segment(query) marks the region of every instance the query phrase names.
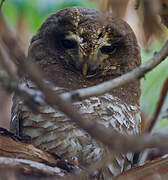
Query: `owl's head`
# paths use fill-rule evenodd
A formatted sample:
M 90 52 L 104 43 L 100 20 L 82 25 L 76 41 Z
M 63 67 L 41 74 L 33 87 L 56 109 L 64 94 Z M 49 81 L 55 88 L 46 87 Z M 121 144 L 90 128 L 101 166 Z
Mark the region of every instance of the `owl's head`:
M 59 63 L 63 65 L 71 70 L 79 73 L 86 77 L 92 77 L 108 75 L 113 75 L 117 76 L 122 74 L 131 70 L 140 64 L 140 60 L 139 49 L 135 36 L 129 25 L 121 19 L 114 17 L 109 13 L 106 13 L 95 10 L 77 7 L 72 7 L 70 8 L 64 9 L 50 16 L 43 24 L 36 35 L 32 39 L 30 48 L 29 49 L 29 54 L 33 55 L 36 61 L 43 65 L 46 64 Z M 46 61 L 46 56 L 48 56 L 47 60 L 48 62 L 43 62 L 43 58 Z

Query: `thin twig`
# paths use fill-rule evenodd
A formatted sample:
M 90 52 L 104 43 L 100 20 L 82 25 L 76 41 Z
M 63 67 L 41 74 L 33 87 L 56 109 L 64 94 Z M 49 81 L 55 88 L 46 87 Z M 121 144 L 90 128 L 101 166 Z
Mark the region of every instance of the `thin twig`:
M 0 61 L 2 65 L 5 69 L 9 75 L 10 76 L 14 78 L 16 78 L 17 77 L 15 69 L 12 68 L 12 66 L 13 64 L 4 48 L 4 44 L 2 40 L 0 38 Z
M 37 99 L 37 95 L 33 94 L 32 92 L 26 91 L 26 90 L 19 87 L 18 86 L 18 80 L 16 79 L 11 78 L 7 76 L 3 73 L 0 73 L 0 81 L 2 88 L 4 88 L 7 92 L 12 93 L 10 92 L 14 92 L 19 96 L 23 98 L 24 102 L 28 107 L 29 108 L 34 112 L 38 113 L 39 111 L 38 107 L 39 103 L 41 103 L 41 100 L 40 102 L 36 100 Z M 38 100 L 42 99 L 43 98 L 39 97 Z
M 151 132 L 151 131 L 154 127 L 158 118 L 158 117 L 160 113 L 166 97 L 168 90 L 168 78 L 167 78 L 164 83 L 162 87 L 162 90 L 161 91 L 159 100 L 157 104 L 156 110 L 152 119 L 150 120 L 148 125 L 145 131 L 146 132 Z

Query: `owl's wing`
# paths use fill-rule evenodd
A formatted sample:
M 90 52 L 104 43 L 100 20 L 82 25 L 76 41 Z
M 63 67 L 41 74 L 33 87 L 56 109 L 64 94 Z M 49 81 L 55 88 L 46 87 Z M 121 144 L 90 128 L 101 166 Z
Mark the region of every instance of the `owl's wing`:
M 13 103 L 11 111 L 10 129 L 10 131 L 11 131 L 18 136 L 21 136 L 22 122 L 23 118 L 24 119 L 23 115 L 24 111 L 28 109 L 27 106 L 29 104 L 30 107 L 31 105 L 30 98 L 29 101 L 25 100 L 25 101 L 19 96 L 16 94 L 14 94 L 13 99 Z M 28 82 L 27 79 L 24 78 L 20 80 L 19 85 L 19 89 L 25 91 L 30 95 L 30 97 L 34 98 L 34 103 L 38 103 L 35 105 L 38 105 L 43 104 L 43 100 L 42 93 L 35 88 L 35 87 L 32 83 L 28 84 L 29 80 Z M 32 86 L 28 86 L 32 84 Z M 30 108 L 29 111 L 31 112 Z M 27 105 L 25 105 L 26 103 Z

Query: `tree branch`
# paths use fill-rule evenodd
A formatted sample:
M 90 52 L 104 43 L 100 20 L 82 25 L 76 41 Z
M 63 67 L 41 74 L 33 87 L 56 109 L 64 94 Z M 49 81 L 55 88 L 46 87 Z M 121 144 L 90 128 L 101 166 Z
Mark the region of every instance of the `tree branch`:
M 168 158 L 167 156 L 163 156 L 163 157 L 155 159 L 156 160 L 150 161 L 138 167 L 133 168 L 125 172 L 124 172 L 115 178 L 113 179 L 116 180 L 161 180 L 168 179 Z
M 21 88 L 23 87 L 18 87 L 18 80 L 16 79 L 12 79 L 14 78 L 9 77 L 2 72 L 2 74 L 0 71 L 0 81 L 2 88 L 4 88 L 7 92 L 12 93 L 10 92 L 15 92 L 18 96 L 22 97 L 26 106 L 32 110 L 32 111 L 37 113 L 41 112 L 39 110 L 39 105 L 44 102 L 43 101 L 42 97 L 39 95 L 35 94 L 35 92 L 29 91 L 25 89 Z
M 17 169 L 21 169 L 23 173 L 34 175 L 38 175 L 43 176 L 41 175 L 49 176 L 53 175 L 59 177 L 61 177 L 65 175 L 60 169 L 56 167 L 52 167 L 44 164 L 33 161 L 21 159 L 10 158 L 4 157 L 0 157 L 0 162 L 1 168 L 8 168 Z
M 3 41 L 0 39 L 0 58 L 1 58 L 0 60 L 2 65 L 7 72 L 11 77 L 15 78 L 17 77 L 16 75 L 16 71 L 14 67 L 13 69 L 13 64 L 8 55 L 6 51 L 5 50 Z
M 168 90 L 168 78 L 167 78 L 164 83 L 161 91 L 159 100 L 157 104 L 157 105 L 153 118 L 149 121 L 148 125 L 145 130 L 145 132 L 151 132 L 155 125 L 157 121 L 162 108 L 165 101 Z
M 36 161 L 36 162 L 48 164 L 48 165 L 52 166 L 56 165 L 56 158 L 50 154 L 39 149 L 34 147 L 33 145 L 25 143 L 20 140 L 19 140 L 13 135 L 2 135 L 2 133 L 0 133 L 0 156 L 12 158 L 19 158 Z M 2 131 L 2 128 L 0 128 L 0 131 Z
M 16 136 L 12 133 L 3 128 L 0 128 L 0 166 L 1 168 L 5 167 L 9 168 L 20 169 L 24 172 L 28 174 L 32 173 L 38 175 L 44 174 L 45 175 L 52 175 L 63 176 L 65 171 L 64 171 L 57 167 L 57 162 L 61 159 L 54 155 L 53 155 L 47 152 L 45 152 L 37 148 L 30 144 L 26 143 L 18 137 Z

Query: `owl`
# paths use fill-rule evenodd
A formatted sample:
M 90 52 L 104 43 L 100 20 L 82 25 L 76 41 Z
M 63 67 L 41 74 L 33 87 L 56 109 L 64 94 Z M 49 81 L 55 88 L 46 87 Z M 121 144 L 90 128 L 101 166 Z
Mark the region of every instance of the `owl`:
M 111 80 L 128 72 L 140 65 L 141 59 L 139 49 L 135 35 L 128 24 L 121 19 L 113 16 L 111 13 L 107 13 L 95 10 L 78 7 L 71 7 L 59 11 L 49 17 L 42 25 L 35 36 L 32 38 L 28 52 L 28 61 L 32 61 L 40 66 L 43 71 L 48 78 L 48 85 L 52 82 L 54 91 L 59 94 L 82 88 L 90 87 L 108 80 Z M 96 161 L 106 158 L 106 156 L 111 151 L 101 143 L 92 138 L 88 133 L 81 129 L 64 114 L 58 110 L 57 111 L 40 101 L 41 93 L 35 85 L 30 81 L 28 77 L 23 77 L 20 81 L 19 86 L 27 90 L 39 100 L 40 107 L 39 108 L 40 113 L 36 113 L 27 108 L 22 98 L 16 95 L 14 96 L 11 121 L 11 131 L 23 138 L 30 138 L 33 145 L 45 151 L 54 153 L 65 159 L 72 159 L 76 157 L 80 166 L 85 167 Z M 125 135 L 132 135 L 140 133 L 140 125 L 141 121 L 139 105 L 140 91 L 140 84 L 139 79 L 135 81 L 118 88 L 116 88 L 103 95 L 91 97 L 71 104 L 83 117 L 117 131 Z M 96 178 L 105 180 L 109 179 L 132 167 L 133 153 L 124 154 L 118 153 L 113 161 L 108 162 L 106 167 L 99 169 Z

